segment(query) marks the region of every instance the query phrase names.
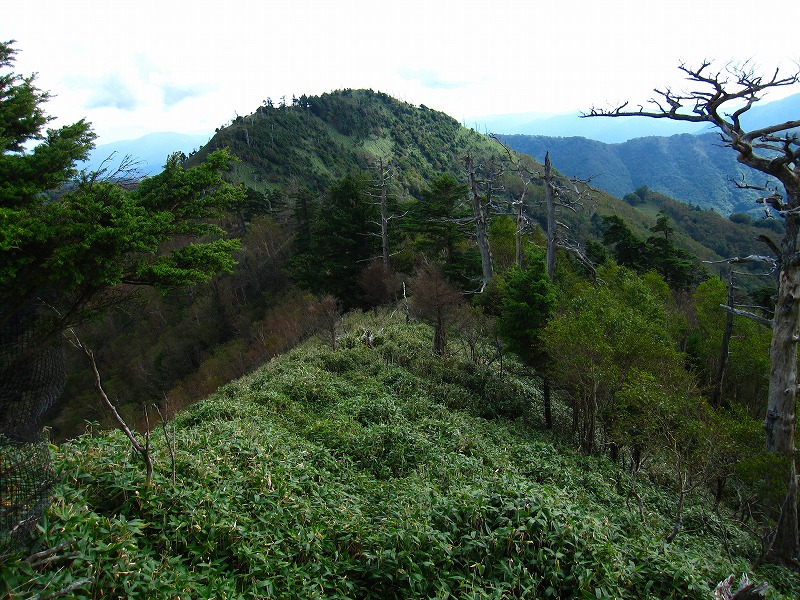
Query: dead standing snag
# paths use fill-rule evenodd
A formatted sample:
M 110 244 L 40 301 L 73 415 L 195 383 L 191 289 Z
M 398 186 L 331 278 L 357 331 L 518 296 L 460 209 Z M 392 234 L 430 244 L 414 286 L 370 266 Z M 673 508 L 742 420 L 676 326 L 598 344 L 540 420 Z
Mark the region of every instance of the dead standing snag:
M 779 244 L 763 235 L 761 239 L 775 255 L 779 271 L 777 302 L 772 322 L 771 363 L 767 415 L 764 423 L 767 449 L 785 458 L 787 463 L 787 490 L 775 531 L 771 537 L 766 556 L 771 561 L 800 566 L 797 501 L 798 487 L 795 451 L 797 386 L 797 343 L 800 339 L 800 250 L 798 236 L 800 232 L 800 136 L 796 130 L 800 127 L 800 119 L 747 130 L 742 118 L 769 90 L 797 84 L 800 80 L 800 69 L 786 76 L 776 69 L 770 77 L 759 76 L 750 63 L 730 64 L 715 72 L 711 62 L 705 60 L 697 69 L 684 64 L 679 67 L 695 90 L 687 92 L 676 92 L 670 89 L 655 90 L 656 96 L 645 106 L 630 111 L 627 103 L 608 109 L 592 108 L 585 117 L 641 116 L 711 124 L 717 128 L 723 143 L 737 152 L 738 162 L 777 179 L 785 190 L 782 196 L 773 191 L 762 201 L 785 220 L 785 233 Z

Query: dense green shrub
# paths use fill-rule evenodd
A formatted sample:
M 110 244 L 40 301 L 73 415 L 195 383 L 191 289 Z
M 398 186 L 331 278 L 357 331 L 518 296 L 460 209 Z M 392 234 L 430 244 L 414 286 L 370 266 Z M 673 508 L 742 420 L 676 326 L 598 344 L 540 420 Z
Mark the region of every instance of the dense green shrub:
M 55 461 L 64 478 L 43 526 L 36 550 L 63 545 L 62 560 L 35 568 L 18 553 L 3 556 L 0 593 L 12 598 L 44 596 L 75 584 L 71 598 L 708 598 L 718 580 L 749 569 L 759 542 L 723 514 L 712 513 L 702 498 L 686 507 L 686 529 L 671 545 L 664 542 L 675 494 L 668 485 L 639 482 L 647 519 L 626 506 L 624 474 L 606 458 L 578 454 L 531 429 L 524 419 L 482 418 L 481 398 L 498 403 L 505 380 L 509 399 L 530 396 L 532 385 L 455 358 L 431 359 L 426 331 L 390 319 L 382 323 L 381 346 L 370 348 L 355 343 L 334 352 L 313 342 L 280 357 L 181 414 L 174 423 L 176 484 L 172 483 L 169 452 L 163 433 L 152 434 L 156 468 L 152 488 L 142 487 L 142 468 L 120 432 L 84 436 L 54 449 Z M 759 573 L 790 596 L 800 590 L 797 575 L 770 567 Z M 383 352 L 390 344 L 397 352 L 390 363 Z M 456 398 L 471 398 L 455 410 Z

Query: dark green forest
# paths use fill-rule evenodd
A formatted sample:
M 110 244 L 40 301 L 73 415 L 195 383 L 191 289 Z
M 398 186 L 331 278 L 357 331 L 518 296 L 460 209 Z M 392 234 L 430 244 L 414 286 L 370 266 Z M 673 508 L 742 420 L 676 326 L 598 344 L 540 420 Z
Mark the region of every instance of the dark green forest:
M 135 182 L 76 173 L 26 200 L 47 206 L 80 205 L 80 195 L 110 189 L 121 214 L 140 217 L 152 235 L 118 251 L 131 272 L 100 281 L 121 293 L 90 306 L 70 330 L 64 393 L 43 417 L 58 478 L 51 507 L 32 536 L 33 551 L 54 551 L 42 561 L 20 548 L 1 548 L 3 592 L 8 598 L 47 597 L 67 589 L 74 597 L 319 598 L 707 598 L 731 574 L 769 583 L 771 598 L 798 597 L 798 571 L 760 561 L 784 491 L 781 458 L 763 449 L 771 330 L 747 318 L 729 315 L 720 305 L 745 306 L 764 321 L 772 319 L 776 272 L 724 261 L 765 251 L 762 239 L 782 236 L 781 222 L 732 218 L 669 198 L 642 185 L 628 188 L 621 199 L 557 171 L 548 179 L 542 164 L 425 106 L 413 106 L 377 91 L 351 89 L 264 104 L 220 127 L 207 145 L 191 155 L 172 155 L 163 174 Z M 105 394 L 144 445 L 134 452 L 100 395 Z M 145 219 L 172 201 L 181 215 L 162 231 Z M 10 286 L 23 270 L 9 259 L 2 284 Z M 548 248 L 556 248 L 553 273 L 547 274 Z

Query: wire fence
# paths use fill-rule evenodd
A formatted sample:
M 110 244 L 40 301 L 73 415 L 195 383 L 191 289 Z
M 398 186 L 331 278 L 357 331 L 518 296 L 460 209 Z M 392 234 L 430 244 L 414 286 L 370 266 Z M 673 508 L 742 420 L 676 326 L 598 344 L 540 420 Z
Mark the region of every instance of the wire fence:
M 65 365 L 63 349 L 58 341 L 43 342 L 38 333 L 42 318 L 38 307 L 31 307 L 13 312 L 0 306 L 0 545 L 19 545 L 29 539 L 39 520 L 48 506 L 51 492 L 56 480 L 48 445 L 41 432 L 41 418 L 60 396 L 65 380 Z

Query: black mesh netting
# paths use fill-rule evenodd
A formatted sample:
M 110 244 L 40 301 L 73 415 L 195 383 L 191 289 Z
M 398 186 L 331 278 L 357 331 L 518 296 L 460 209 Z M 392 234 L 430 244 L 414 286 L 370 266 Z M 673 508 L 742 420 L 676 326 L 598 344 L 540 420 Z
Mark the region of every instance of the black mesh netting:
M 64 351 L 58 342 L 42 342 L 39 311 L 35 308 L 19 310 L 10 315 L 8 311 L 0 307 L 0 543 L 18 543 L 26 539 L 48 506 L 51 489 L 56 479 L 47 442 L 42 437 L 40 419 L 60 396 L 65 378 Z

